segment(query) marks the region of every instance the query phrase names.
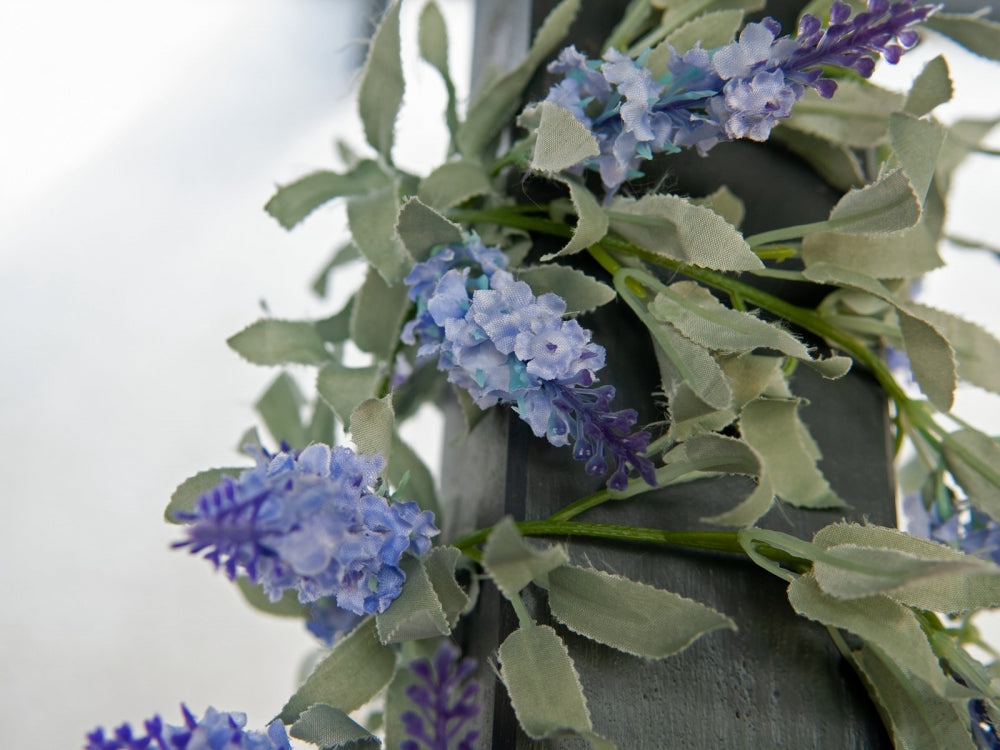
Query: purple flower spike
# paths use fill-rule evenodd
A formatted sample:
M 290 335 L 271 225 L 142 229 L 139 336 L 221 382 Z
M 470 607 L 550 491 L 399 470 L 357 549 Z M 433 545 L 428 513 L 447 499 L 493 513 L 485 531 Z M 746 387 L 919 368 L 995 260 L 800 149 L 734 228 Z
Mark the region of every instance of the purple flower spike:
M 145 734 L 135 733 L 127 722 L 116 728 L 110 736 L 106 736 L 103 728 L 98 728 L 86 736 L 87 742 L 86 750 L 291 750 L 290 741 L 281 722 L 276 720 L 267 726 L 265 731 L 244 730 L 247 715 L 239 713 L 220 712 L 210 706 L 201 720 L 197 720 L 183 703 L 184 726 L 165 725 L 158 715 L 144 722 Z
M 302 603 L 314 602 L 323 597 L 335 597 L 337 606 L 356 615 L 380 613 L 399 595 L 405 576 L 398 565 L 405 551 L 418 557 L 429 549 L 431 537 L 437 534 L 432 515 L 411 502 L 390 503 L 373 489 L 384 460 L 377 455 L 358 455 L 348 448 L 314 444 L 303 450 L 259 454 L 257 466 L 242 473 L 238 480 L 227 478 L 200 498 L 193 512 L 177 515 L 186 522 L 187 539 L 173 544 L 200 553 L 233 578 L 242 570 L 254 583 L 259 582 L 272 601 L 277 601 L 286 589 L 295 589 Z M 327 626 L 316 626 L 325 634 Z
M 826 99 L 834 95 L 837 82 L 824 76 L 824 65 L 849 69 L 869 78 L 879 56 L 894 64 L 919 38 L 913 28 L 941 6 L 916 4 L 914 0 L 869 0 L 867 10 L 851 18 L 851 7 L 843 2 L 834 2 L 826 29 L 817 17 L 807 14 L 800 19 L 796 37 L 779 37 L 781 26 L 771 17 L 746 25 L 735 42 L 709 51 L 696 46 L 681 55 L 674 53 L 667 63 L 668 74 L 655 80 L 641 54 L 637 60 L 610 49 L 602 61 L 587 60 L 574 48 L 567 48 L 548 69 L 565 77 L 551 88 L 546 100 L 568 109 L 596 138 L 601 153 L 569 170 L 578 173 L 587 168 L 599 171 L 609 201 L 627 179 L 641 175 L 641 163 L 656 154 L 695 146 L 703 155 L 718 142 L 737 139 L 766 140 L 774 126 L 790 115 L 793 107 L 811 87 Z
M 476 662 L 470 658 L 459 660 L 460 653 L 457 647 L 445 639 L 432 659 L 418 659 L 411 662 L 410 669 L 419 682 L 408 687 L 405 693 L 417 710 L 404 712 L 400 717 L 410 738 L 400 743 L 400 750 L 473 750 L 479 733 L 476 729 L 464 730 L 469 721 L 479 715 L 481 708 L 477 700 L 480 685 L 470 678 L 476 668 Z
M 632 432 L 638 417 L 634 410 L 611 411 L 615 390 L 610 386 L 595 387 L 596 374 L 605 364 L 605 349 L 591 341 L 591 332 L 572 319 L 563 319 L 567 303 L 552 292 L 536 297 L 529 286 L 505 270 L 506 261 L 496 257 L 497 248 L 484 248 L 475 236 L 464 243 L 477 249 L 473 252 L 461 245 L 442 248 L 425 262 L 416 264 L 406 281 L 417 304 L 417 316 L 403 328 L 402 341 L 419 345 L 418 358 L 437 357 L 437 368 L 447 372 L 449 381 L 468 391 L 477 405 L 484 409 L 499 404 L 510 404 L 538 437 L 545 437 L 555 446 L 574 444 L 574 458 L 585 461 L 588 474 L 602 476 L 612 471 L 609 488 L 624 489 L 633 468 L 651 485 L 656 484 L 653 464 L 643 454 L 651 438 L 646 431 Z M 481 265 L 476 257 L 489 260 Z

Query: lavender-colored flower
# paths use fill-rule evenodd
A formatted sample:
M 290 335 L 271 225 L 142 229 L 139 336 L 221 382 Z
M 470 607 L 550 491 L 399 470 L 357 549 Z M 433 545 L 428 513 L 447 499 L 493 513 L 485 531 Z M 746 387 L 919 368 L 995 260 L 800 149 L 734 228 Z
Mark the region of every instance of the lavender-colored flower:
M 306 622 L 306 628 L 317 638 L 323 642 L 329 647 L 333 645 L 339 637 L 351 631 L 362 621 L 362 617 L 338 606 L 335 597 L 323 597 L 309 604 Z
M 967 554 L 988 559 L 1000 565 L 1000 523 L 973 507 L 966 498 L 955 498 L 939 477 L 935 482 L 940 488 L 938 496 L 927 505 L 919 491 L 903 498 L 902 503 L 903 515 L 907 522 L 907 530 L 913 534 L 925 537 L 960 550 Z
M 384 460 L 378 455 L 358 455 L 348 448 L 314 444 L 300 452 L 286 451 L 276 454 L 259 453 L 256 466 L 243 472 L 238 479 L 227 478 L 200 498 L 193 512 L 177 515 L 187 522 L 187 539 L 173 544 L 197 553 L 207 550 L 205 557 L 224 569 L 231 579 L 241 570 L 254 582 L 259 582 L 272 601 L 277 601 L 285 589 L 295 589 L 301 602 L 307 603 L 332 595 L 339 607 L 357 615 L 380 613 L 399 595 L 405 576 L 398 564 L 404 552 L 420 557 L 430 547 L 430 538 L 438 533 L 431 513 L 410 502 L 390 502 L 373 490 Z
M 220 712 L 209 706 L 202 720 L 197 720 L 183 703 L 181 707 L 184 718 L 184 726 L 166 725 L 158 715 L 144 722 L 144 732 L 134 731 L 128 723 L 122 724 L 106 736 L 103 728 L 98 728 L 86 736 L 87 741 L 86 750 L 291 750 L 290 741 L 281 722 L 277 720 L 270 723 L 264 731 L 244 730 L 247 718 L 244 713 Z
M 480 687 L 477 681 L 470 679 L 476 668 L 476 663 L 472 658 L 460 659 L 459 649 L 449 641 L 444 640 L 432 659 L 416 659 L 408 666 L 419 682 L 408 687 L 405 693 L 417 710 L 404 712 L 400 717 L 409 738 L 400 743 L 400 750 L 421 750 L 422 746 L 429 750 L 472 750 L 479 735 L 478 730 L 464 730 L 469 721 L 480 713 L 481 708 L 477 701 L 477 694 Z
M 570 110 L 596 137 L 601 155 L 586 160 L 571 171 L 587 168 L 599 170 L 608 200 L 628 178 L 641 175 L 640 165 L 654 154 L 695 146 L 702 155 L 718 142 L 736 139 L 766 140 L 774 126 L 789 115 L 808 87 L 828 98 L 836 92 L 836 82 L 824 76 L 824 65 L 850 69 L 864 77 L 869 77 L 879 56 L 894 64 L 918 39 L 915 27 L 940 6 L 915 4 L 915 0 L 870 0 L 866 11 L 851 17 L 851 7 L 842 2 L 834 2 L 826 29 L 815 15 L 803 14 L 795 37 L 779 36 L 782 27 L 772 18 L 747 25 L 733 43 L 708 51 L 697 46 L 681 55 L 674 53 L 667 62 L 668 74 L 656 80 L 645 64 L 645 52 L 636 59 L 610 49 L 601 61 L 588 60 L 573 47 L 566 48 L 548 69 L 565 77 L 551 88 L 546 100 Z
M 623 489 L 633 468 L 650 484 L 656 483 L 653 465 L 643 454 L 651 437 L 646 431 L 632 432 L 638 416 L 634 410 L 612 411 L 613 386 L 596 387 L 597 373 L 605 364 L 605 349 L 592 341 L 590 332 L 573 319 L 564 319 L 567 304 L 557 295 L 549 293 L 536 297 L 529 286 L 504 269 L 506 264 L 497 248 L 482 248 L 479 238 L 472 236 L 465 244 L 478 248 L 474 254 L 459 245 L 445 247 L 415 267 L 406 280 L 417 306 L 417 317 L 403 328 L 402 341 L 418 345 L 418 358 L 436 357 L 439 369 L 447 372 L 448 380 L 467 391 L 481 409 L 509 403 L 536 434 L 559 446 L 574 442 L 574 457 L 587 462 L 584 470 L 595 476 L 613 472 L 608 484 L 612 489 Z M 482 266 L 475 258 L 486 258 L 490 264 Z M 430 283 L 436 273 L 437 284 Z

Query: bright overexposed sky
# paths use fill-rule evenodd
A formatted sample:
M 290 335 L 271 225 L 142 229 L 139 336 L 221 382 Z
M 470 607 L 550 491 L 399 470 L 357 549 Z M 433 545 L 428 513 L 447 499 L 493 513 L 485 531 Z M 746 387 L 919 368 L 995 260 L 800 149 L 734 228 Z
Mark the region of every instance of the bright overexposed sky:
M 329 316 L 340 304 L 315 298 L 307 288 L 345 232 L 342 208 L 325 206 L 293 232 L 285 232 L 260 209 L 275 186 L 319 167 L 335 168 L 333 137 L 360 140 L 353 99 L 367 7 L 353 0 L 3 0 L 0 4 L 0 274 L 0 414 L 5 483 L 0 545 L 0 718 L 7 747 L 78 748 L 88 730 L 162 713 L 167 721 L 179 721 L 177 703 L 246 711 L 257 728 L 270 719 L 295 687 L 299 662 L 316 647 L 299 623 L 253 615 L 229 583 L 203 562 L 167 549 L 177 533 L 162 522 L 161 511 L 176 483 L 200 469 L 233 463 L 238 436 L 255 421 L 252 404 L 275 372 L 246 364 L 224 345 L 225 339 L 262 315 L 261 302 L 278 318 Z M 399 130 L 398 162 L 422 174 L 444 156 L 443 90 L 434 71 L 414 58 L 414 19 L 422 3 L 406 0 L 402 19 L 410 102 Z M 955 249 L 956 270 L 936 271 L 925 282 L 927 300 L 1000 331 L 995 299 L 998 261 L 982 253 Z M 961 234 L 996 243 L 997 161 L 974 156 L 957 179 L 950 221 Z M 967 57 L 963 62 L 947 47 L 963 112 L 983 117 L 1000 115 L 1000 102 L 981 93 L 997 80 L 994 66 Z M 471 25 L 471 0 L 439 0 L 451 22 L 453 67 L 461 91 L 466 91 Z M 995 433 L 1000 422 L 997 398 L 969 390 L 959 397 L 959 409 L 972 423 Z M 894 81 L 907 81 L 919 68 L 921 51 L 899 68 Z M 306 368 L 292 373 L 309 382 Z M 942 107 L 945 120 L 959 115 Z

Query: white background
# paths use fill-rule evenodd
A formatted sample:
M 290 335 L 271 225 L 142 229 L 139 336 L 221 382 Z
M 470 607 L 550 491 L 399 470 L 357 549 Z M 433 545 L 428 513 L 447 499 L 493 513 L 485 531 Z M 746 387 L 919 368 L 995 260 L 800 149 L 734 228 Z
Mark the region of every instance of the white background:
M 273 187 L 318 167 L 335 167 L 331 138 L 337 133 L 359 143 L 349 63 L 361 54 L 362 14 L 350 0 L 93 0 L 89 2 L 3 0 L 0 9 L 0 408 L 4 485 L 0 551 L 0 721 L 6 747 L 78 748 L 88 730 L 159 713 L 176 722 L 181 699 L 199 713 L 208 705 L 250 713 L 250 726 L 263 727 L 295 687 L 297 667 L 315 645 L 299 624 L 251 614 L 228 582 L 202 562 L 167 549 L 177 532 L 162 522 L 161 510 L 176 483 L 196 470 L 234 462 L 237 437 L 255 421 L 251 406 L 274 372 L 243 363 L 223 340 L 260 316 L 262 299 L 277 318 L 328 316 L 340 303 L 316 300 L 307 287 L 344 232 L 342 209 L 324 208 L 288 234 L 260 210 Z M 423 173 L 444 155 L 445 138 L 438 124 L 444 96 L 434 71 L 412 59 L 413 22 L 419 3 L 403 3 L 408 83 L 430 112 L 409 110 L 400 126 L 399 163 Z M 997 260 L 980 252 L 955 251 L 956 269 L 929 275 L 926 299 L 1000 331 L 996 310 Z M 997 162 L 981 157 L 965 166 L 953 196 L 952 231 L 1000 243 L 995 229 Z M 969 58 L 960 64 L 949 47 L 959 101 L 976 116 L 997 116 L 995 68 Z M 452 20 L 453 66 L 463 91 L 472 25 L 468 1 L 441 3 Z M 978 426 L 994 432 L 1000 421 L 996 398 L 969 391 L 959 398 L 959 409 Z M 904 86 L 928 54 L 901 65 L 893 84 Z

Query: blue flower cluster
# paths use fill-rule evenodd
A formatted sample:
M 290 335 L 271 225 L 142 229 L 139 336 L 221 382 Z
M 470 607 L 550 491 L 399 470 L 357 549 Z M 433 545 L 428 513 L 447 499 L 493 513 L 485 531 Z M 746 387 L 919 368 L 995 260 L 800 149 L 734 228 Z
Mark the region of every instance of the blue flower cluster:
M 596 136 L 601 154 L 579 165 L 598 170 L 609 198 L 629 178 L 640 176 L 639 164 L 656 153 L 695 147 L 702 155 L 719 142 L 737 139 L 766 140 L 774 126 L 788 115 L 810 86 L 827 99 L 834 94 L 838 84 L 824 75 L 823 65 L 846 68 L 868 78 L 879 55 L 893 63 L 919 39 L 912 27 L 926 19 L 938 6 L 915 6 L 915 0 L 869 0 L 867 10 L 852 17 L 850 5 L 834 1 L 826 29 L 814 15 L 802 15 L 796 37 L 780 36 L 781 26 L 772 18 L 746 25 L 735 42 L 709 51 L 696 46 L 680 55 L 672 53 L 665 76 L 655 78 L 646 64 L 648 50 L 636 59 L 610 49 L 601 60 L 590 60 L 570 46 L 547 69 L 565 77 L 551 89 L 546 99 L 571 111 Z
M 474 729 L 461 734 L 468 721 L 480 713 L 481 708 L 476 699 L 480 687 L 477 681 L 469 679 L 477 667 L 473 659 L 459 660 L 460 652 L 450 641 L 444 640 L 432 660 L 417 659 L 410 663 L 410 670 L 422 684 L 409 685 L 405 693 L 418 710 L 404 712 L 400 717 L 406 732 L 411 738 L 400 743 L 400 750 L 419 750 L 422 742 L 428 750 L 472 750 L 480 732 Z
M 177 515 L 187 522 L 187 539 L 173 544 L 197 553 L 207 550 L 205 557 L 224 569 L 231 579 L 242 569 L 254 583 L 259 582 L 272 601 L 277 601 L 286 589 L 296 589 L 300 602 L 313 602 L 322 597 L 335 596 L 337 607 L 360 616 L 384 611 L 400 593 L 405 576 L 398 563 L 405 552 L 420 557 L 430 548 L 431 538 L 438 533 L 431 514 L 412 502 L 390 502 L 373 490 L 384 461 L 379 455 L 358 455 L 348 448 L 314 444 L 300 452 L 260 453 L 256 466 L 243 472 L 238 479 L 224 478 L 220 484 L 199 498 L 194 512 Z
M 110 736 L 106 736 L 103 728 L 99 728 L 86 736 L 87 742 L 85 750 L 213 750 L 291 750 L 291 744 L 282 723 L 277 720 L 270 723 L 264 732 L 244 730 L 247 715 L 240 713 L 220 712 L 210 706 L 200 721 L 182 704 L 185 726 L 165 725 L 158 715 L 144 722 L 144 733 L 133 731 L 130 725 L 125 723 L 115 729 Z
M 624 489 L 632 467 L 649 483 L 655 484 L 653 464 L 643 455 L 651 436 L 643 431 L 632 433 L 637 417 L 635 410 L 611 411 L 615 390 L 611 385 L 595 386 L 597 371 L 605 365 L 605 349 L 591 341 L 591 333 L 572 319 L 565 319 L 566 302 L 552 292 L 536 297 L 527 283 L 516 280 L 505 268 L 508 260 L 498 248 L 486 246 L 475 235 L 463 243 L 439 248 L 428 260 L 416 264 L 406 279 L 410 298 L 417 303 L 417 316 L 403 328 L 402 341 L 418 345 L 418 359 L 437 357 L 437 368 L 447 372 L 449 381 L 468 391 L 480 409 L 509 403 L 534 432 L 558 447 L 573 442 L 575 459 L 586 461 L 586 472 L 601 477 L 614 467 L 608 487 Z
M 954 500 L 950 495 L 945 503 L 932 502 L 928 510 L 919 492 L 902 498 L 902 514 L 907 520 L 907 528 L 910 533 L 940 542 L 961 550 L 967 554 L 990 559 L 1000 565 L 1000 525 L 990 517 L 970 505 L 967 500 Z

